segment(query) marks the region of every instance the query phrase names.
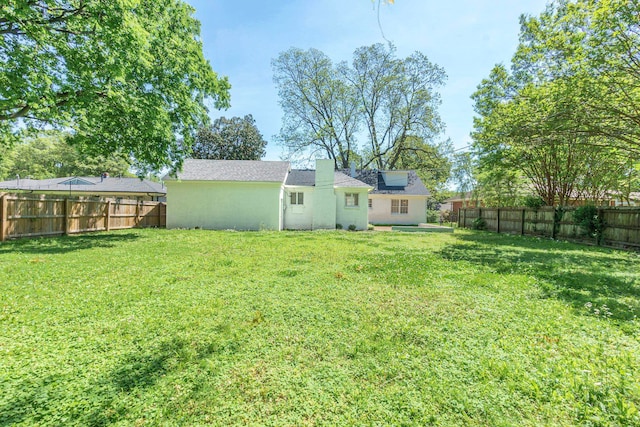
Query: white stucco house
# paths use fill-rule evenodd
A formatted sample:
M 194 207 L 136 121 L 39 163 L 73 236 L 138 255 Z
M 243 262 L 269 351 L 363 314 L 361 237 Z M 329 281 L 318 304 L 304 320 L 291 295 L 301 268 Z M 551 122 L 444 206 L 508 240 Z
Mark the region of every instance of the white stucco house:
M 413 225 L 426 222 L 426 211 L 427 203 L 430 193 L 414 170 L 395 170 L 391 171 L 371 170 L 351 171 L 351 173 L 355 178 L 373 187 L 368 198 L 368 216 L 370 224 Z
M 182 171 L 175 177 L 166 176 L 164 180 L 167 191 L 167 228 L 191 228 L 253 230 L 268 229 L 272 230 L 293 229 L 333 229 L 340 223 L 345 229 L 352 225 L 359 230 L 366 229 L 368 224 L 367 194 L 373 188 L 362 181 L 334 169 L 334 160 L 317 160 L 316 170 L 301 170 L 291 169 L 289 162 L 273 161 L 217 160 L 205 160 L 189 159 L 184 162 Z

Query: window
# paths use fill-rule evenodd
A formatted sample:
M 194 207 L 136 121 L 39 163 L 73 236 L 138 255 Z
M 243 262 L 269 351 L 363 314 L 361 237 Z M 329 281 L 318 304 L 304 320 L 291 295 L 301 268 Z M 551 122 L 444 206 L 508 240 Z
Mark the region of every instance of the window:
M 368 199 L 368 208 L 372 208 L 372 199 Z
M 302 192 L 294 192 L 290 193 L 290 204 L 293 205 L 303 205 L 304 203 L 304 193 Z
M 348 207 L 358 207 L 359 205 L 359 194 L 355 193 L 346 193 L 345 196 L 345 206 Z
M 408 214 L 408 200 L 406 199 L 392 199 L 391 202 L 391 214 Z

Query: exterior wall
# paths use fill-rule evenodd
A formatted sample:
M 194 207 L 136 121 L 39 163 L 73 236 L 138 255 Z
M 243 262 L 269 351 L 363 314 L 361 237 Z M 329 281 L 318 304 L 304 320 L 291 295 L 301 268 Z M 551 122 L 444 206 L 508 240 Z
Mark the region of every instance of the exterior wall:
M 389 194 L 369 194 L 372 204 L 372 208 L 368 208 L 369 214 L 369 222 L 373 224 L 383 224 L 406 225 L 410 225 L 422 223 L 426 222 L 426 196 L 391 195 Z M 391 199 L 404 199 L 408 200 L 408 214 L 391 214 Z
M 283 229 L 309 230 L 313 228 L 314 200 L 314 187 L 306 186 L 286 186 L 284 190 L 284 222 Z M 304 193 L 303 205 L 291 205 L 290 200 L 290 194 L 293 192 L 300 192 Z
M 313 229 L 335 229 L 336 223 L 336 195 L 334 191 L 335 167 L 335 161 L 328 159 L 316 160 L 315 184 L 314 193 Z
M 280 230 L 282 223 L 282 185 L 278 183 L 189 181 L 167 181 L 167 228 L 190 228 L 254 230 L 267 229 Z
M 345 230 L 351 225 L 355 225 L 357 230 L 366 230 L 369 222 L 367 202 L 368 194 L 367 188 L 350 189 L 341 187 L 335 189 L 336 207 L 336 223 L 341 224 Z M 355 207 L 346 207 L 345 198 L 346 193 L 355 193 L 359 194 L 359 206 Z

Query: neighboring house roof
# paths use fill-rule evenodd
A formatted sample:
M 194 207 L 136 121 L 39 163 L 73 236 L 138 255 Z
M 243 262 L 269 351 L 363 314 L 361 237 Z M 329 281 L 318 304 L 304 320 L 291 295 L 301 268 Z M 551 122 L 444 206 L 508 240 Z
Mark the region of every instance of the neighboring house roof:
M 464 193 L 460 193 L 454 196 L 444 200 L 444 202 L 449 202 L 466 201 L 471 200 L 473 197 L 473 192 L 469 191 Z
M 298 169 L 292 169 L 287 177 L 286 185 L 295 186 L 315 186 L 315 170 L 309 169 L 300 170 Z M 334 187 L 353 188 L 370 188 L 371 186 L 357 179 L 351 177 L 339 171 L 335 171 L 334 178 Z
M 355 178 L 373 187 L 373 189 L 370 194 L 384 194 L 407 195 L 415 195 L 426 196 L 431 195 L 415 171 L 414 170 L 407 171 L 407 186 L 389 186 L 385 184 L 383 173 L 386 171 L 370 170 L 361 170 L 356 171 Z
M 137 193 L 155 195 L 166 195 L 166 190 L 161 183 L 154 182 L 137 178 L 131 178 L 109 177 L 105 178 L 97 177 L 62 177 L 58 178 L 40 180 L 24 179 L 0 182 L 0 189 L 7 190 L 55 192 L 84 192 L 93 194 L 102 193 Z
M 185 159 L 182 169 L 177 175 L 177 180 L 190 181 L 232 181 L 255 182 L 284 182 L 290 167 L 289 162 L 279 161 L 226 160 Z M 167 175 L 164 180 L 176 180 Z

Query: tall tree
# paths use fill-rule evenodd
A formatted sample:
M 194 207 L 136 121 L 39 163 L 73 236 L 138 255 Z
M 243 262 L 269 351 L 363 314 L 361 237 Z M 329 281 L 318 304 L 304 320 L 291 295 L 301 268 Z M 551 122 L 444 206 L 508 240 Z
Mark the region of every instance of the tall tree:
M 200 24 L 193 16 L 193 8 L 179 0 L 7 0 L 0 7 L 0 143 L 17 140 L 24 130 L 53 126 L 71 130 L 71 142 L 95 153 L 105 154 L 116 153 L 133 156 L 141 166 L 155 169 L 179 164 L 199 127 L 208 120 L 205 99 L 210 98 L 216 107 L 228 106 L 229 86 L 226 78 L 219 78 L 204 58 L 199 37 Z M 182 138 L 187 144 L 178 143 Z
M 443 70 L 430 62 L 423 54 L 417 52 L 404 59 L 397 59 L 394 46 L 376 45 L 356 49 L 352 64 L 344 62 L 336 65 L 323 53 L 315 49 L 305 51 L 294 48 L 282 53 L 273 61 L 274 77 L 284 114 L 283 123 L 279 138 L 289 158 L 302 154 L 327 156 L 335 160 L 337 167 L 346 168 L 355 160 L 362 168 L 373 167 L 384 169 L 410 168 L 418 170 L 433 189 L 440 187 L 446 181 L 449 164 L 445 157 L 448 142 L 434 143 L 443 128 L 437 110 L 440 100 L 436 89 L 444 83 L 445 75 Z M 364 135 L 369 141 L 361 144 L 355 137 Z
M 536 83 L 565 79 L 581 82 L 579 90 L 574 91 L 575 102 L 572 109 L 580 111 L 577 116 L 580 120 L 572 124 L 584 135 L 604 137 L 601 141 L 638 156 L 640 149 L 640 2 L 624 0 L 595 1 L 590 0 L 556 0 L 548 5 L 546 10 L 538 17 L 521 17 L 521 42 L 513 60 L 513 70 L 518 79 L 527 83 Z M 558 130 L 566 130 L 562 114 L 558 114 L 556 126 Z
M 284 111 L 283 126 L 278 139 L 287 150 L 290 157 L 310 151 L 312 155 L 317 152 L 335 160 L 337 166 L 345 168 L 349 166 L 357 151 L 355 135 L 358 129 L 358 107 L 353 89 L 345 80 L 327 56 L 319 50 L 314 49 L 304 50 L 291 48 L 272 61 L 274 80 L 278 89 L 280 104 Z
M 216 119 L 211 126 L 199 129 L 192 147 L 192 158 L 203 159 L 234 160 L 258 160 L 266 154 L 265 149 L 267 143 L 258 130 L 252 115 L 247 115 L 243 118 L 235 117 L 228 119 L 224 117 Z
M 41 179 L 70 176 L 98 176 L 105 172 L 115 175 L 133 176 L 129 171 L 130 166 L 126 159 L 115 155 L 104 156 L 100 155 L 95 156 L 90 154 L 81 152 L 75 147 L 69 145 L 65 140 L 68 135 L 54 131 L 46 131 L 34 137 L 29 137 L 9 148 L 5 148 L 0 165 L 0 179 L 13 179 L 17 176 Z
M 375 44 L 371 46 L 359 48 L 355 52 L 351 69 L 345 68 L 344 72 L 355 90 L 364 123 L 368 132 L 370 157 L 366 159 L 365 166 L 372 164 L 381 169 L 393 169 L 398 158 L 405 149 L 412 150 L 406 143 L 408 137 L 416 136 L 430 142 L 444 129 L 436 109 L 441 101 L 435 89 L 442 85 L 446 76 L 443 69 L 431 63 L 424 54 L 417 52 L 404 59 L 396 59 L 394 45 Z
M 605 192 L 618 189 L 627 176 L 629 160 L 638 159 L 638 140 L 634 135 L 640 135 L 640 127 L 634 124 L 638 93 L 627 72 L 622 72 L 637 54 L 637 47 L 629 46 L 625 55 L 619 48 L 618 27 L 626 22 L 626 37 L 639 27 L 624 14 L 625 5 L 620 1 L 603 2 L 558 0 L 554 2 L 538 18 L 526 17 L 521 18 L 520 44 L 513 58 L 510 72 L 503 66 L 496 66 L 490 76 L 482 82 L 473 96 L 477 116 L 474 121 L 474 150 L 481 160 L 480 167 L 486 171 L 504 168 L 518 170 L 527 177 L 539 195 L 547 204 L 564 204 L 574 197 L 587 197 L 594 201 L 601 201 Z M 607 31 L 602 25 L 603 21 L 612 25 Z

